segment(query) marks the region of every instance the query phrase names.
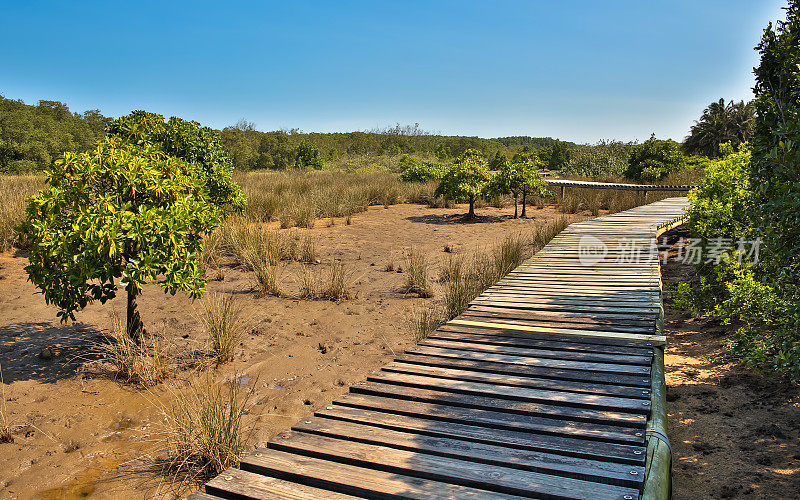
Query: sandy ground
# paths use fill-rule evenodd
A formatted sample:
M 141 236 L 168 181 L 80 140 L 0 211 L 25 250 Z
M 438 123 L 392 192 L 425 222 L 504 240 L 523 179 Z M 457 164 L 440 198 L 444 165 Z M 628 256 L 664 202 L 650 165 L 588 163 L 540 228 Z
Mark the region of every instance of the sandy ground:
M 665 327 L 668 343 L 665 357 L 670 439 L 674 454 L 673 483 L 674 499 L 724 498 L 800 498 L 800 389 L 797 385 L 763 376 L 734 364 L 721 345 L 732 329 L 707 319 L 694 319 L 690 314 L 673 310 L 667 299 L 665 306 Z M 694 271 L 690 265 L 672 261 L 661 269 L 665 288 L 674 283 L 688 280 Z
M 237 350 L 235 360 L 212 372 L 221 380 L 237 379 L 252 392 L 250 400 L 254 405 L 248 416 L 249 444 L 260 443 L 335 398 L 413 342 L 407 324 L 412 307 L 434 299 L 420 299 L 403 294 L 405 254 L 412 246 L 426 255 L 434 270 L 449 257 L 444 248 L 465 254 L 497 244 L 507 234 L 523 232 L 562 214 L 552 208 L 530 209 L 529 219 L 511 220 L 512 209 L 480 208 L 483 219 L 475 224 L 454 223 L 453 216 L 465 209 L 433 209 L 417 205 L 400 205 L 374 208 L 354 216 L 352 226 L 339 219 L 331 227 L 328 220 L 318 221 L 314 229 L 293 231 L 314 236 L 320 267 L 335 259 L 343 261 L 356 298 L 341 302 L 299 300 L 297 293 L 301 264 L 289 264 L 281 275 L 286 297 L 264 297 L 253 294 L 249 274 L 223 262 L 223 281 L 209 281 L 208 292 L 236 294 L 253 329 Z M 110 326 L 112 310 L 124 315 L 124 298 L 92 306 L 77 314 L 76 323 L 60 324 L 55 312 L 26 280 L 24 254 L 0 254 L 0 364 L 3 369 L 6 416 L 13 431 L 14 444 L 0 444 L 0 498 L 36 498 L 41 499 L 169 497 L 177 495 L 158 473 L 148 467 L 147 456 L 159 456 L 160 416 L 158 404 L 169 403 L 172 383 L 193 377 L 193 370 L 176 370 L 176 379 L 146 392 L 116 379 L 103 365 L 85 360 L 93 342 L 99 342 Z M 162 334 L 178 356 L 206 348 L 198 317 L 199 305 L 182 296 L 167 296 L 155 285 L 147 285 L 139 303 L 147 329 Z M 53 351 L 54 359 L 41 359 L 40 355 L 46 347 Z M 392 262 L 395 271 L 384 270 Z M 589 215 L 571 216 L 575 221 Z

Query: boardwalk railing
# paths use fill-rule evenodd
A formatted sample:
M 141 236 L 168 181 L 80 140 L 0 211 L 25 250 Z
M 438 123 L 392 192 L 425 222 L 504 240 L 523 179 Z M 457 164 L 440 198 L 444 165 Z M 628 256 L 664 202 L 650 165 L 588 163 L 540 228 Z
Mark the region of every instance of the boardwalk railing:
M 467 310 L 327 406 L 320 409 L 242 460 L 240 468 L 228 470 L 209 482 L 196 499 L 237 498 L 476 498 L 508 499 L 524 497 L 605 499 L 666 498 L 669 482 L 669 460 L 663 400 L 663 348 L 660 268 L 657 256 L 651 259 L 652 239 L 681 221 L 686 198 L 671 198 L 634 209 L 570 225 L 547 246 L 473 301 Z

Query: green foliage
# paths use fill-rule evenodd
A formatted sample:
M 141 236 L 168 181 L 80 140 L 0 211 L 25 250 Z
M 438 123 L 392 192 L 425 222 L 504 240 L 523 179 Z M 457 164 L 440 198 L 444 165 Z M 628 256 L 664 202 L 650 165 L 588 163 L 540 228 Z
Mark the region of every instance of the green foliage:
M 704 110 L 700 119 L 691 127 L 690 134 L 686 138 L 683 145 L 684 150 L 690 154 L 704 155 L 711 158 L 716 158 L 720 156 L 719 145 L 725 143 L 731 143 L 735 149 L 740 144 L 748 141 L 752 138 L 755 119 L 755 108 L 752 102 L 745 103 L 741 101 L 737 102 L 730 101 L 726 104 L 722 97 L 718 102 L 713 102 Z
M 233 164 L 230 157 L 223 148 L 218 134 L 209 127 L 202 127 L 199 123 L 172 117 L 165 123 L 163 115 L 141 111 L 135 111 L 130 114 L 119 118 L 109 125 L 108 132 L 110 136 L 116 136 L 135 146 L 152 147 L 162 151 L 167 155 L 179 158 L 200 166 L 197 172 L 206 190 L 206 195 L 210 202 L 219 205 L 230 205 L 238 211 L 245 206 L 246 200 L 238 185 L 232 180 Z
M 514 199 L 515 211 L 514 217 L 517 218 L 517 200 L 523 196 L 523 217 L 525 209 L 524 197 L 528 194 L 535 194 L 543 197 L 550 195 L 546 184 L 540 176 L 533 156 L 523 153 L 517 153 L 509 163 L 507 159 L 494 176 L 488 190 L 493 194 L 504 194 L 511 193 Z
M 319 149 L 312 142 L 304 140 L 297 147 L 296 152 L 295 167 L 303 169 L 310 168 L 318 170 L 322 168 L 323 164 L 322 158 L 320 156 Z
M 32 282 L 43 291 L 46 302 L 58 306 L 63 321 L 95 300 L 103 302 L 116 296 L 117 282 L 130 291 L 137 291 L 142 283 L 161 277 L 160 285 L 167 292 L 185 291 L 189 296 L 199 296 L 204 292 L 205 280 L 197 262 L 201 249 L 202 233 L 212 231 L 220 222 L 221 210 L 207 199 L 199 165 L 163 154 L 159 149 L 133 146 L 117 137 L 110 137 L 99 142 L 93 151 L 84 153 L 66 153 L 47 174 L 48 187 L 30 198 L 23 227 L 30 241 L 29 265 L 25 268 Z
M 97 110 L 87 111 L 82 115 L 71 113 L 66 104 L 55 101 L 39 101 L 38 105 L 34 106 L 0 96 L 0 172 L 11 173 L 23 173 L 43 170 L 51 165 L 52 161 L 67 151 L 83 151 L 89 148 L 95 140 L 103 135 L 109 119 L 101 115 Z
M 633 148 L 628 161 L 628 166 L 625 172 L 625 177 L 644 182 L 653 182 L 661 180 L 671 173 L 683 170 L 686 165 L 684 156 L 680 149 L 680 145 L 673 140 L 657 140 L 653 134 L 649 140 Z
M 401 181 L 408 182 L 425 182 L 436 179 L 440 179 L 444 174 L 444 168 L 440 163 L 430 162 L 421 162 L 409 156 L 404 156 L 400 161 L 401 173 L 399 177 Z
M 474 203 L 477 198 L 484 196 L 492 176 L 488 169 L 487 162 L 478 150 L 467 150 L 447 171 L 443 176 L 441 181 L 435 192 L 436 196 L 443 196 L 447 199 L 458 202 L 469 201 L 469 211 L 466 218 L 474 218 Z
M 589 145 L 577 148 L 573 151 L 567 164 L 560 169 L 560 174 L 565 175 L 585 177 L 596 179 L 606 177 L 616 177 L 624 175 L 633 146 L 632 144 L 615 141 L 602 141 L 594 145 Z
M 693 206 L 689 216 L 692 229 L 707 240 L 714 234 L 732 238 L 763 238 L 758 265 L 740 261 L 736 248 L 729 251 L 725 259 L 714 265 L 705 264 L 698 267 L 701 277 L 693 302 L 696 309 L 709 313 L 724 323 L 738 324 L 738 331 L 728 344 L 746 365 L 771 370 L 800 380 L 800 306 L 797 299 L 800 289 L 800 187 L 797 165 L 800 161 L 800 25 L 800 1 L 790 1 L 786 21 L 766 29 L 758 49 L 761 54 L 761 64 L 756 70 L 756 124 L 750 152 L 745 145 L 735 152 L 729 144 L 719 149 L 724 158 L 711 163 L 701 184 L 691 195 Z
M 753 229 L 751 217 L 753 200 L 749 176 L 751 153 L 748 143 L 741 144 L 737 152 L 728 142 L 720 148 L 725 156 L 719 160 L 710 162 L 706 168 L 697 188 L 693 189 L 688 195 L 691 207 L 688 213 L 690 226 L 697 235 L 707 239 L 720 236 L 732 239 L 749 238 Z
M 550 146 L 549 156 L 547 166 L 550 171 L 559 171 L 568 165 L 572 154 L 571 150 L 567 143 L 557 140 Z

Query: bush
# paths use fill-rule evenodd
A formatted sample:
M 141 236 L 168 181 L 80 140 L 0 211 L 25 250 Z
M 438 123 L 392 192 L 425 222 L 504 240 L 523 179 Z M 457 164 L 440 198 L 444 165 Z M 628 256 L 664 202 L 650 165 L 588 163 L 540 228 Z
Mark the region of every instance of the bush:
M 433 162 L 421 162 L 405 155 L 401 160 L 400 164 L 402 171 L 399 177 L 401 181 L 408 182 L 425 182 L 441 178 L 444 172 L 444 168 L 441 164 Z
M 661 180 L 671 173 L 683 170 L 686 166 L 684 157 L 679 144 L 671 140 L 657 140 L 653 134 L 650 139 L 642 144 L 635 146 L 629 157 L 628 166 L 625 172 L 625 176 L 636 181 L 649 182 L 655 182 Z
M 296 148 L 295 167 L 302 169 L 310 168 L 318 170 L 323 168 L 323 162 L 318 149 L 314 144 L 308 141 L 302 141 Z

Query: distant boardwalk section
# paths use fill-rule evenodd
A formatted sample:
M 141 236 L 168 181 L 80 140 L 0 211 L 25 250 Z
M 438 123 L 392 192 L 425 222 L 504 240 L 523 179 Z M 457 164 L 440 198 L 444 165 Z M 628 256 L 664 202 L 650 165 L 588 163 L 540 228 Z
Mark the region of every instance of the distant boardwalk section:
M 351 389 L 349 393 L 301 421 L 243 460 L 239 469 L 228 470 L 209 482 L 193 499 L 246 498 L 343 499 L 347 498 L 472 499 L 554 498 L 634 500 L 646 492 L 648 497 L 660 497 L 668 483 L 667 437 L 663 428 L 663 347 L 660 273 L 656 237 L 682 221 L 686 198 L 673 198 L 571 225 L 535 255 L 473 301 L 469 309 Z

